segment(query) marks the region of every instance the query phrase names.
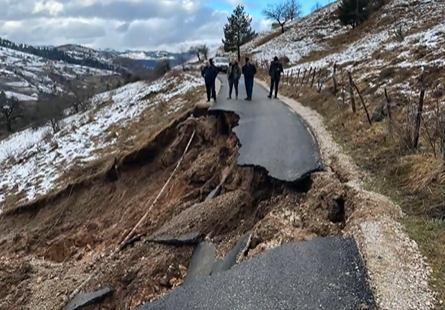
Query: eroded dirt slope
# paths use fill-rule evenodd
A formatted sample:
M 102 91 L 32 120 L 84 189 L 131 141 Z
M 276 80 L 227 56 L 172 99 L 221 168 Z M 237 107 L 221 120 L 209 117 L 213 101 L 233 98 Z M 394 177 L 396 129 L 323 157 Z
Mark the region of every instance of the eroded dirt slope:
M 101 309 L 131 309 L 145 302 L 158 297 L 183 281 L 194 246 L 176 247 L 145 242 L 153 236 L 173 236 L 198 231 L 217 244 L 219 255 L 226 254 L 240 235 L 252 230 L 254 238 L 247 256 L 254 255 L 281 242 L 306 240 L 319 236 L 342 233 L 347 219 L 355 211 L 354 203 L 347 198 L 345 185 L 331 172 L 315 173 L 308 179 L 296 184 L 286 184 L 269 178 L 263 169 L 236 166 L 237 140 L 230 130 L 237 122 L 235 116 L 227 115 L 209 116 L 205 114 L 200 117 L 184 117 L 172 124 L 144 148 L 119 159 L 116 170 L 90 178 L 82 183 L 71 187 L 57 196 L 4 214 L 0 223 L 0 309 L 61 309 L 71 293 L 93 272 L 98 274 L 85 286 L 84 292 L 107 286 L 114 289 L 114 295 L 101 303 Z M 136 231 L 137 238 L 111 259 L 107 258 L 150 207 L 148 218 Z M 182 163 L 165 192 L 152 207 L 152 203 L 176 166 L 194 130 L 196 134 Z M 224 180 L 221 191 L 214 199 L 205 201 L 207 195 Z M 88 309 L 99 309 L 97 305 Z

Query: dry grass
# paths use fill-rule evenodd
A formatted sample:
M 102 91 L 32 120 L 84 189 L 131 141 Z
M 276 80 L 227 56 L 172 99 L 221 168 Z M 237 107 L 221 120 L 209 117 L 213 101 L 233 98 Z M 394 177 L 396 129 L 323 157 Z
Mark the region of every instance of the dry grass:
M 415 153 L 406 149 L 401 142 L 397 133 L 389 134 L 388 125 L 386 121 L 368 124 L 364 111 L 360 106 L 360 101 L 356 97 L 357 113 L 353 113 L 348 105 L 343 106 L 336 96 L 332 94 L 333 86 L 329 81 L 320 92 L 316 92 L 316 87 L 311 88 L 306 85 L 294 87 L 283 85 L 281 94 L 294 98 L 316 110 L 325 118 L 326 125 L 332 133 L 334 138 L 354 159 L 361 168 L 371 173 L 372 179 L 367 186 L 391 198 L 400 205 L 408 216 L 404 223 L 407 230 L 411 237 L 417 241 L 433 270 L 434 277 L 431 281 L 434 290 L 439 293 L 439 298 L 445 301 L 445 171 L 444 164 L 441 160 L 434 157 L 427 141 L 421 138 L 419 151 Z M 370 111 L 380 102 L 384 101 L 384 98 L 377 100 L 375 95 L 364 97 Z M 403 121 L 404 117 L 399 107 L 398 115 L 394 115 L 394 119 Z M 445 305 L 440 305 L 438 309 L 445 310 Z M 263 71 L 259 77 L 266 78 Z M 350 103 L 346 94 L 346 104 Z M 418 99 L 413 98 L 413 104 Z M 431 104 L 431 99 L 426 105 Z

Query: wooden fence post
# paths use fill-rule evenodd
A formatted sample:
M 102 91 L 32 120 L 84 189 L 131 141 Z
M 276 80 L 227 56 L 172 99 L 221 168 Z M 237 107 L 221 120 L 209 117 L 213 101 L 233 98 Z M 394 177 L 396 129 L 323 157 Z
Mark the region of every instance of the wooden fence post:
M 360 99 L 365 112 L 367 117 L 367 119 L 370 125 L 372 125 L 372 121 L 369 114 L 368 110 L 366 106 L 363 98 L 360 91 L 359 90 L 356 84 L 353 81 L 353 85 L 358 94 Z
M 344 76 L 343 69 L 341 69 L 341 75 L 342 91 L 342 103 L 344 107 L 345 105 L 345 87 Z
M 303 72 L 301 81 L 300 85 L 303 85 L 305 78 L 307 69 L 306 68 Z
M 351 74 L 348 70 L 347 72 L 349 80 L 349 91 L 351 103 L 351 107 L 354 114 L 356 113 L 356 105 L 355 101 L 354 94 L 353 82 Z
M 336 78 L 337 64 L 335 63 L 333 67 L 333 73 L 332 77 L 334 86 L 334 94 L 337 94 L 337 83 Z
M 420 92 L 420 96 L 418 104 L 416 117 L 415 124 L 413 140 L 413 148 L 417 150 L 420 133 L 420 129 L 422 117 L 424 103 L 425 91 L 425 86 L 424 88 L 423 84 Z
M 311 66 L 308 74 L 308 77 L 305 84 L 308 84 L 312 74 L 311 74 L 313 69 Z
M 392 125 L 392 115 L 391 104 L 391 100 L 387 92 L 387 88 L 385 86 L 384 91 L 386 102 L 386 107 L 388 118 L 388 130 L 391 135 L 393 130 Z
M 311 89 L 313 87 L 314 79 L 315 81 L 316 72 L 316 68 L 314 68 L 314 69 L 311 82 L 310 85 Z

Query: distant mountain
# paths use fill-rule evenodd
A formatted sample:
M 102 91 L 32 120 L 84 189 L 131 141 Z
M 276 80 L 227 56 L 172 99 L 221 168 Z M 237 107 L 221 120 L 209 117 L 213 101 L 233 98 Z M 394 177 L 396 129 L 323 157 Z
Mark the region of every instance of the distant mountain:
M 21 52 L 30 54 L 50 60 L 55 61 L 62 61 L 69 64 L 78 65 L 104 70 L 110 70 L 121 74 L 132 73 L 139 75 L 143 74 L 147 69 L 154 68 L 160 60 L 167 59 L 170 61 L 172 66 L 178 65 L 184 57 L 189 60 L 193 55 L 186 53 L 175 53 L 164 51 L 152 51 L 132 50 L 118 51 L 111 49 L 94 49 L 75 44 L 68 44 L 57 46 L 45 45 L 35 46 L 24 44 L 18 44 L 5 39 L 0 38 L 0 46 Z
M 18 44 L 8 40 L 0 38 L 0 47 L 3 47 L 20 52 L 25 53 L 44 58 L 49 60 L 56 61 L 62 61 L 69 64 L 85 66 L 98 69 L 104 70 L 108 70 L 118 72 L 127 71 L 119 65 L 115 65 L 112 61 L 108 61 L 108 59 L 104 59 L 98 54 L 91 53 L 85 54 L 81 57 L 75 57 L 75 55 L 66 50 L 53 47 L 36 47 L 31 45 L 25 44 Z
M 171 63 L 174 66 L 178 65 L 183 58 L 189 59 L 194 55 L 190 55 L 188 52 L 182 53 L 176 53 L 165 51 L 152 51 L 132 50 L 118 51 L 110 49 L 101 49 L 99 50 L 122 58 L 126 58 L 134 60 L 143 65 L 151 68 L 155 66 L 159 61 L 164 59 L 168 59 Z

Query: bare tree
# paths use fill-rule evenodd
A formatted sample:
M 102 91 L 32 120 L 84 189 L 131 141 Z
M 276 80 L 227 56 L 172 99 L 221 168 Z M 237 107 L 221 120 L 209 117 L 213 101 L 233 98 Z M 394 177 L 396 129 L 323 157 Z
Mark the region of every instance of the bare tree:
M 204 57 L 205 60 L 208 60 L 209 49 L 207 45 L 205 44 L 198 46 L 198 50 L 200 54 Z
M 201 54 L 198 46 L 192 46 L 191 48 L 190 46 L 189 53 L 192 54 L 193 54 L 197 56 L 199 62 L 200 60 L 201 62 Z
M 281 32 L 284 33 L 284 26 L 290 19 L 288 10 L 287 3 L 283 2 L 278 3 L 268 4 L 266 8 L 264 9 L 262 13 L 267 19 L 272 20 L 277 22 L 277 23 L 281 28 Z
M 11 133 L 13 132 L 12 125 L 16 120 L 22 116 L 23 112 L 23 107 L 21 102 L 15 97 L 8 98 L 3 90 L 0 93 L 0 115 L 1 119 L 5 122 L 7 131 Z
M 300 3 L 296 0 L 288 0 L 281 2 L 268 4 L 266 8 L 262 12 L 264 16 L 268 19 L 276 22 L 281 28 L 281 32 L 284 33 L 285 30 L 284 27 L 286 23 L 295 19 L 299 17 L 302 12 L 302 8 Z
M 54 134 L 62 129 L 63 122 L 64 116 L 65 118 L 64 110 L 69 107 L 70 99 L 65 96 L 61 97 L 55 97 L 49 100 L 45 100 L 45 102 L 37 102 L 37 112 L 41 120 L 46 123 L 50 125 Z
M 300 3 L 296 0 L 287 0 L 286 4 L 287 18 L 288 20 L 292 21 L 297 18 L 301 16 L 302 12 L 302 7 Z
M 72 81 L 70 81 L 67 86 L 69 91 L 72 98 L 72 106 L 73 108 L 75 113 L 77 113 L 81 111 L 85 111 L 89 106 L 90 102 L 89 98 L 93 95 L 93 92 L 91 88 L 87 86 L 77 85 Z
M 320 2 L 317 1 L 313 7 L 312 6 L 311 11 L 312 13 L 316 11 L 322 7 L 322 4 L 321 6 Z
M 178 63 L 182 66 L 182 70 L 185 71 L 186 69 L 186 65 L 187 63 L 190 59 L 190 55 L 184 47 L 182 47 L 179 52 L 179 54 L 177 58 Z

